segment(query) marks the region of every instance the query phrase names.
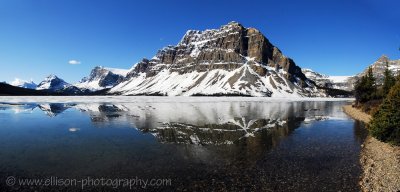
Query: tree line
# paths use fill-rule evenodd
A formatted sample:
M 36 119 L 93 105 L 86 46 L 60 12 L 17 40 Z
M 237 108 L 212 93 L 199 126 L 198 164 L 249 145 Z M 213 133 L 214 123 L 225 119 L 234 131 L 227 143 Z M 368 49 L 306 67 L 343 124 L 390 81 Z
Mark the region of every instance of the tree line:
M 373 75 L 372 69 L 370 66 L 367 72 L 362 78 L 358 80 L 355 86 L 355 90 L 356 106 L 363 109 L 371 114 L 373 118 L 368 127 L 370 134 L 379 140 L 397 145 L 400 145 L 400 73 L 395 77 L 393 73 L 389 69 L 388 63 L 385 68 L 383 85 L 377 85 L 375 77 Z

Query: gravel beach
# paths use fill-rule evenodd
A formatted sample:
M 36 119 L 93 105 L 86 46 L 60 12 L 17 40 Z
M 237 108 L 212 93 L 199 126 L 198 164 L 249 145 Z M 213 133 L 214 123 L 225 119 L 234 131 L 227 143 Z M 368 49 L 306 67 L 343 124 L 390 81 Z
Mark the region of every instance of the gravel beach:
M 369 135 L 362 146 L 360 157 L 360 161 L 363 171 L 360 180 L 360 184 L 362 191 L 385 191 L 392 192 L 400 191 L 400 147 L 381 142 L 374 138 Z M 367 123 L 371 120 L 371 116 L 349 105 L 343 107 L 344 112 L 353 118 Z

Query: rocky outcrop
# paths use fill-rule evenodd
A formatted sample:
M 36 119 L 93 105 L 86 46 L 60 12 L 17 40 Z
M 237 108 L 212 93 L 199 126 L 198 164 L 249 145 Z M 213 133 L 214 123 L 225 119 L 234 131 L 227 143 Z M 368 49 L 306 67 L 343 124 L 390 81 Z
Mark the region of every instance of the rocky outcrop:
M 236 22 L 232 22 L 227 25 L 223 26 L 219 29 L 215 30 L 197 31 L 189 30 L 178 44 L 177 46 L 168 46 L 158 52 L 152 61 L 153 63 L 174 64 L 178 67 L 182 67 L 193 64 L 209 64 L 214 67 L 209 67 L 206 69 L 220 69 L 231 70 L 239 67 L 238 66 L 232 67 L 232 64 L 246 64 L 246 57 L 260 64 L 278 69 L 282 69 L 288 73 L 288 77 L 298 77 L 302 80 L 307 80 L 299 67 L 295 65 L 294 61 L 284 56 L 278 48 L 272 45 L 266 37 L 259 31 L 253 28 L 245 28 L 240 24 Z M 213 66 L 213 64 L 222 64 L 220 67 Z M 199 67 L 193 70 L 202 70 Z M 296 80 L 294 78 L 290 80 Z
M 158 51 L 152 59 L 144 59 L 136 65 L 128 74 L 124 81 L 111 90 L 111 93 L 131 95 L 159 93 L 163 95 L 188 95 L 239 94 L 255 96 L 283 96 L 287 95 L 306 96 L 324 96 L 316 88 L 313 82 L 307 78 L 293 60 L 283 55 L 281 51 L 271 43 L 259 30 L 252 28 L 246 28 L 236 22 L 231 22 L 221 28 L 202 31 L 188 30 L 179 43 L 175 46 L 168 46 Z
M 89 76 L 84 78 L 78 83 L 74 85 L 84 91 L 86 90 L 89 91 L 96 91 L 113 87 L 114 86 L 123 81 L 123 80 L 127 74 L 128 70 L 119 69 L 107 68 L 100 66 L 96 66 L 91 72 Z

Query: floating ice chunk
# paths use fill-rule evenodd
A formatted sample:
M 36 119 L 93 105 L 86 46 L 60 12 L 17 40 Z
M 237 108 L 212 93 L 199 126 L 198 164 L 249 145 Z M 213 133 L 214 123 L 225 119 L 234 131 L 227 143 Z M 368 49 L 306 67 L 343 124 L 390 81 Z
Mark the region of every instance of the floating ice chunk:
M 69 132 L 76 132 L 80 130 L 79 128 L 69 128 Z

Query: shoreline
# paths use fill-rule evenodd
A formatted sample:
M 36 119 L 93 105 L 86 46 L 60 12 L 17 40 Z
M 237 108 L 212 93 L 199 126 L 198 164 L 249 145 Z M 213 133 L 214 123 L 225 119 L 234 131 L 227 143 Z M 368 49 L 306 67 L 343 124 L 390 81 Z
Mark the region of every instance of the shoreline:
M 0 103 L 105 103 L 103 102 L 110 103 L 114 102 L 117 103 L 126 103 L 137 102 L 150 103 L 181 102 L 286 102 L 309 101 L 353 101 L 355 98 L 338 98 L 316 97 L 294 97 L 290 98 L 274 97 L 210 97 L 175 96 L 0 96 Z
M 393 146 L 387 143 L 382 142 L 369 135 L 368 135 L 364 142 L 361 146 L 362 148 L 360 154 L 360 163 L 362 170 L 361 177 L 359 183 L 362 191 L 400 191 L 400 146 Z M 354 119 L 367 123 L 371 120 L 371 116 L 355 108 L 350 105 L 343 106 L 343 111 L 348 115 Z

